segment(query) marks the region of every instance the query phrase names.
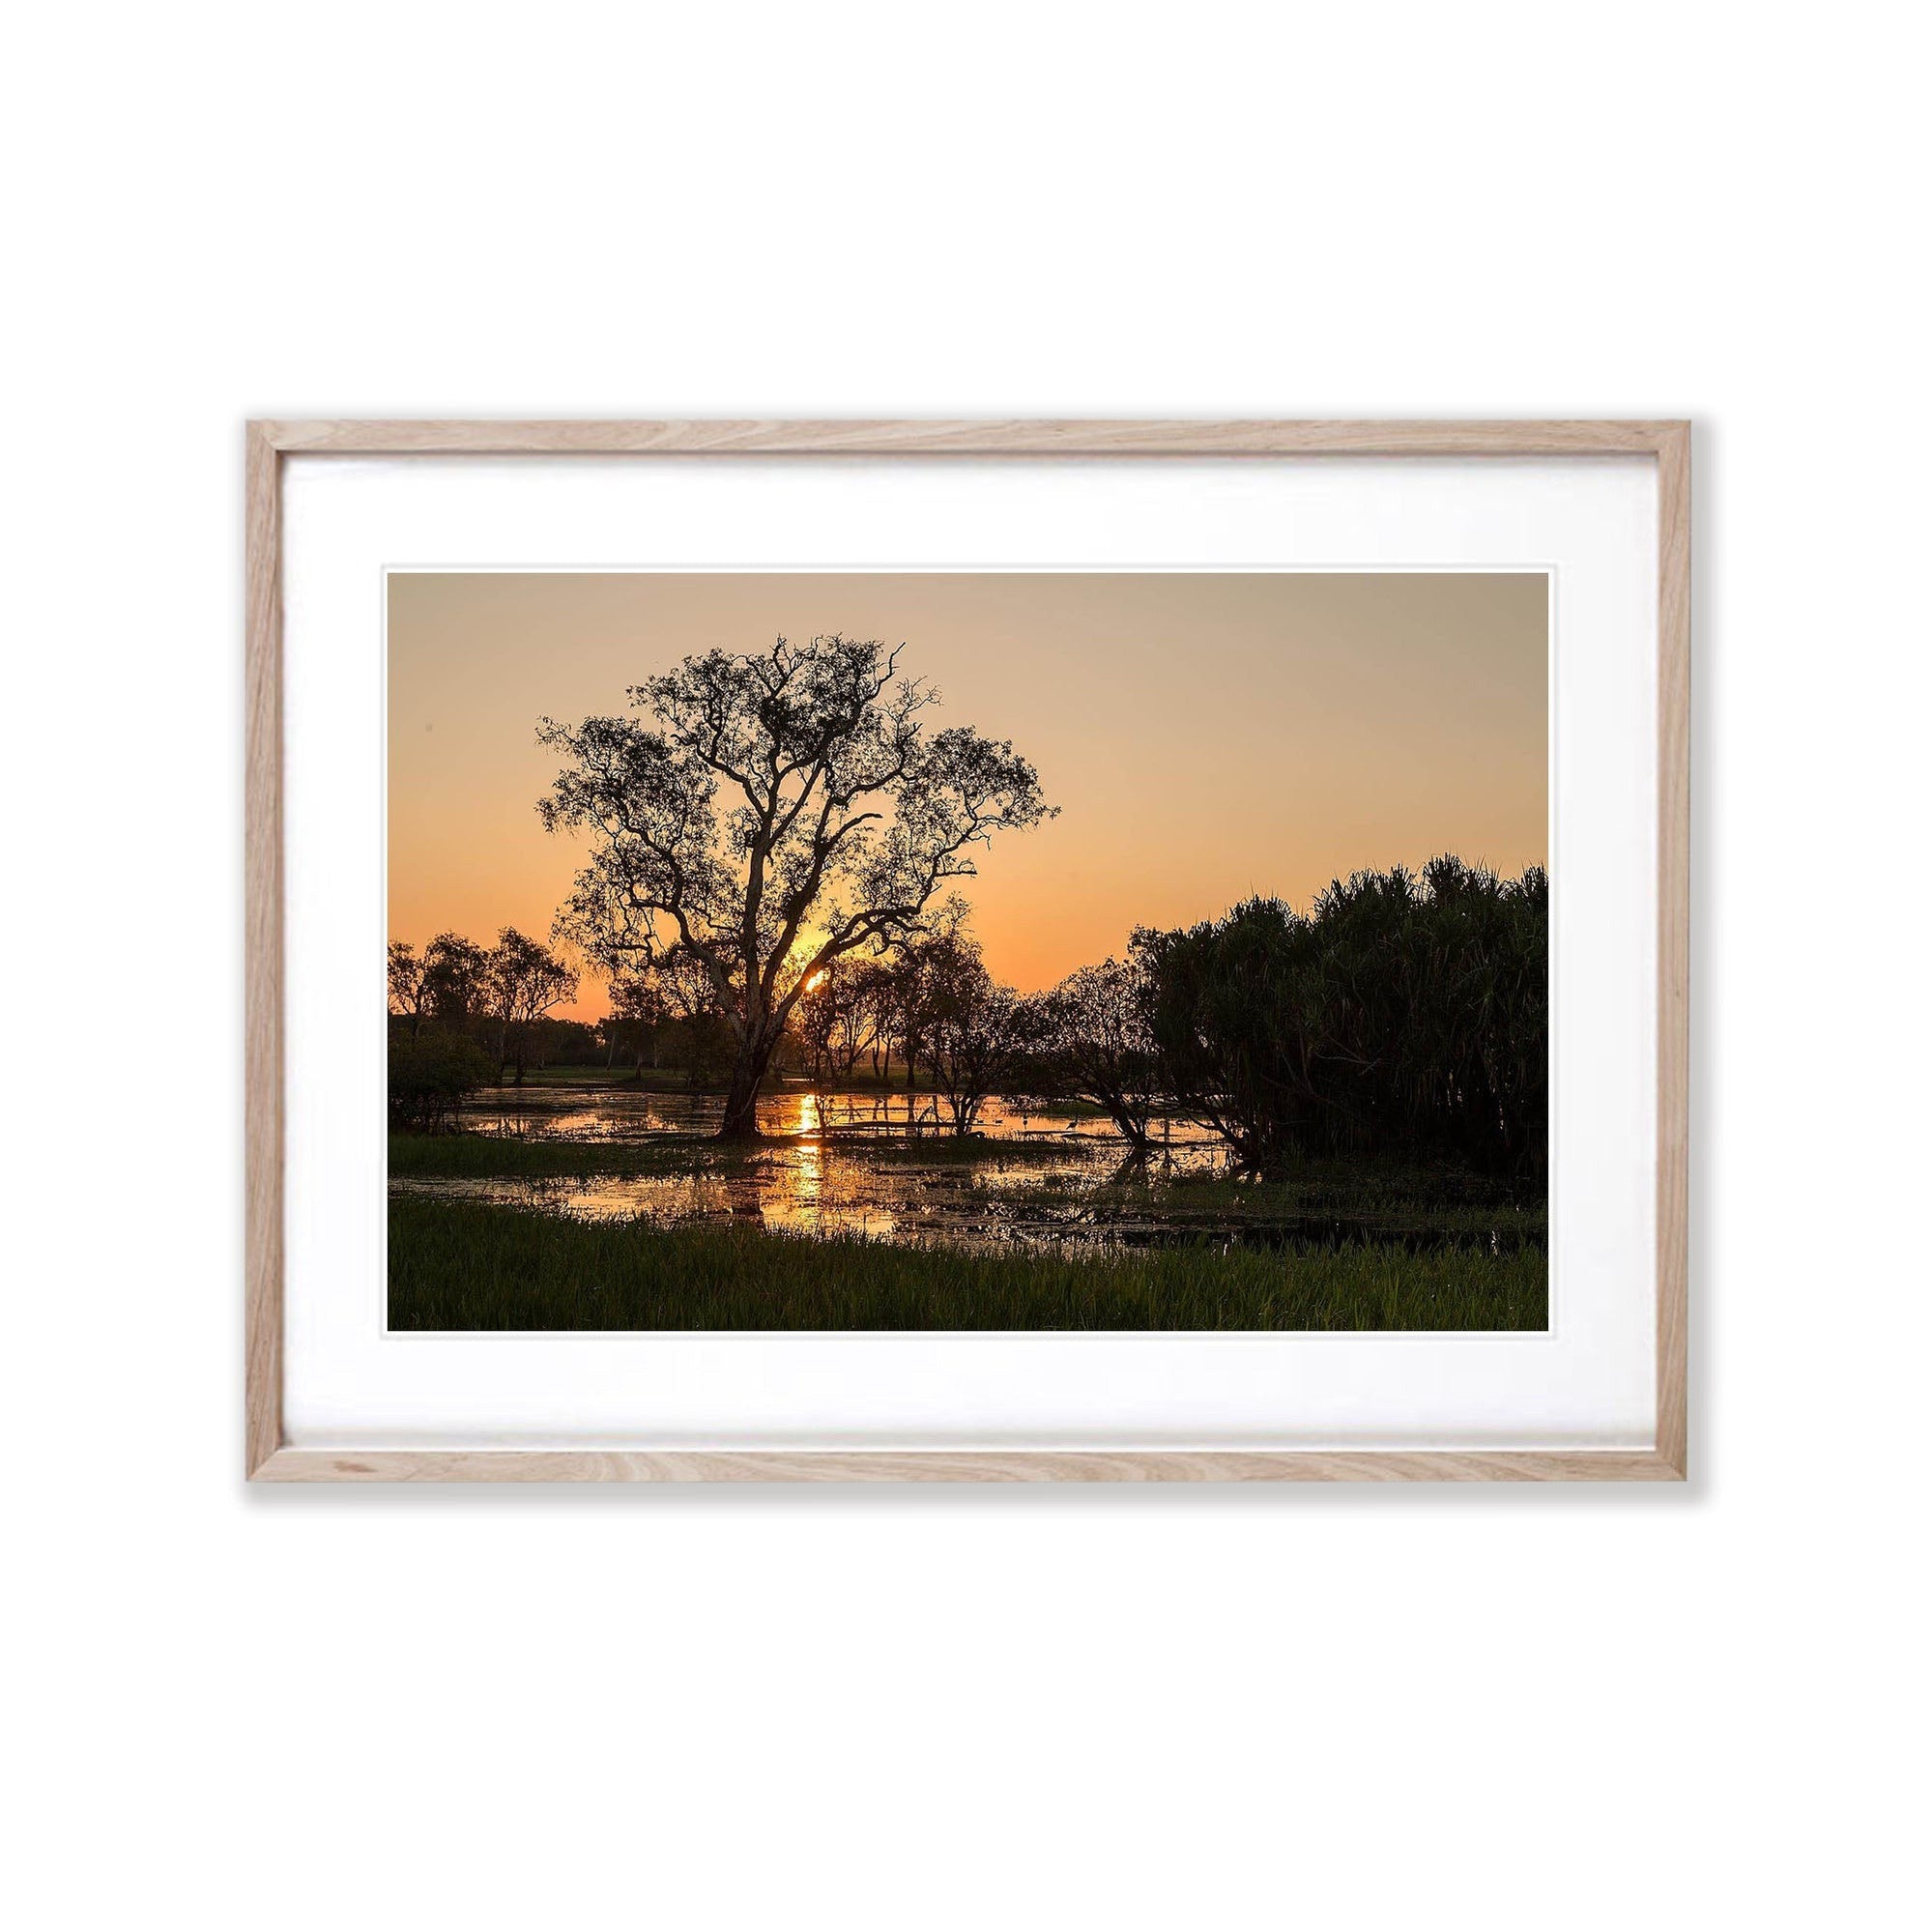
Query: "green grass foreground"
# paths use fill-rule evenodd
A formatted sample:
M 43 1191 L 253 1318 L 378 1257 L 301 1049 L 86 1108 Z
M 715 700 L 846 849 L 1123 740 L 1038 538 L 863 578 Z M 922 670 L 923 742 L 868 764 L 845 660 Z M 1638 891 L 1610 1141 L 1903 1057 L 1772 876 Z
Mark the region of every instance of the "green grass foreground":
M 918 1249 L 850 1237 L 793 1237 L 733 1227 L 658 1228 L 644 1222 L 593 1223 L 491 1204 L 392 1196 L 389 1201 L 389 1325 L 392 1330 L 1266 1330 L 1321 1331 L 1545 1329 L 1547 1322 L 1546 1258 L 1537 1250 L 1498 1255 L 1466 1249 L 1421 1254 L 1378 1245 L 1287 1253 L 1201 1245 L 1089 1255 Z

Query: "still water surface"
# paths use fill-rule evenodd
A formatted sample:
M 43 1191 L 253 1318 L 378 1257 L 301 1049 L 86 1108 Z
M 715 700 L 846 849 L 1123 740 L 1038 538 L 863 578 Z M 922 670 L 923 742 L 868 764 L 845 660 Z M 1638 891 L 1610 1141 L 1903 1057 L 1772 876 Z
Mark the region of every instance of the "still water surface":
M 1126 1144 L 1103 1115 L 989 1100 L 976 1123 L 984 1152 L 960 1159 L 931 1094 L 826 1094 L 797 1088 L 761 1100 L 759 1128 L 781 1141 L 724 1159 L 694 1145 L 690 1169 L 649 1173 L 396 1179 L 393 1189 L 547 1208 L 591 1219 L 646 1217 L 662 1225 L 735 1224 L 792 1233 L 852 1233 L 905 1242 L 989 1245 L 1103 1239 L 1134 1242 L 1163 1238 L 1174 1230 L 1150 1208 L 1111 1195 L 1104 1207 L 1090 1197 L 1120 1176 Z M 467 1132 L 533 1142 L 641 1143 L 714 1133 L 722 1117 L 722 1097 L 675 1093 L 502 1088 L 482 1093 L 463 1116 Z M 1169 1124 L 1147 1172 L 1151 1179 L 1216 1169 L 1222 1161 L 1218 1143 L 1199 1126 Z M 873 1138 L 895 1150 L 888 1160 L 872 1151 Z

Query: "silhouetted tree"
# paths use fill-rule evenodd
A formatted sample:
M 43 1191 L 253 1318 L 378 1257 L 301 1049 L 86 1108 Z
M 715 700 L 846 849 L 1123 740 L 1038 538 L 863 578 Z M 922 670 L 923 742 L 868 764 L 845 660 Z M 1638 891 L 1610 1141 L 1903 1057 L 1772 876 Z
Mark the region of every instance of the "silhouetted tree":
M 793 1019 L 806 1067 L 815 1083 L 823 1080 L 832 1056 L 832 1040 L 838 1024 L 842 988 L 833 981 L 834 966 L 822 967 L 803 988 Z
M 822 1080 L 828 1072 L 849 1080 L 879 1023 L 878 962 L 846 959 L 832 961 L 805 987 L 795 1014 L 798 1033 L 814 1078 Z
M 928 947 L 923 965 L 927 980 L 924 1037 L 935 1088 L 950 1114 L 954 1133 L 962 1137 L 972 1132 L 986 1099 L 1006 1089 L 1009 1076 L 1034 1036 L 1032 1008 L 1010 987 L 997 984 L 984 966 L 977 941 L 957 931 Z
M 626 975 L 611 982 L 610 992 L 612 1011 L 600 1026 L 607 1051 L 607 1067 L 614 1067 L 620 1054 L 633 1060 L 636 1077 L 641 1081 L 648 1056 L 656 1065 L 659 1041 L 670 1008 L 664 990 L 654 970 L 640 974 Z
M 668 1013 L 682 1043 L 681 1053 L 689 1086 L 696 1089 L 731 1064 L 733 1044 L 729 1024 L 718 1006 L 712 977 L 705 964 L 681 945 L 675 945 L 648 967 L 664 996 Z
M 1112 959 L 1078 969 L 1040 1001 L 1042 1065 L 1047 1081 L 1056 1092 L 1105 1108 L 1136 1158 L 1144 1157 L 1150 1145 L 1149 1123 L 1160 1096 L 1159 1066 L 1150 1018 L 1154 990 L 1143 951 L 1136 950 L 1125 963 Z
M 735 1038 L 735 1063 L 721 1132 L 727 1139 L 756 1134 L 756 1094 L 806 981 L 848 953 L 886 948 L 921 931 L 925 908 L 951 881 L 975 875 L 971 850 L 1001 829 L 1030 827 L 1048 814 L 1033 766 L 1005 743 L 958 726 L 928 735 L 921 717 L 938 699 L 929 683 L 896 677 L 897 649 L 833 635 L 754 656 L 711 650 L 629 693 L 656 721 L 591 717 L 576 728 L 543 720 L 540 740 L 563 756 L 564 765 L 539 809 L 546 826 L 584 831 L 592 849 L 557 929 L 609 970 L 625 959 L 656 958 L 675 941 L 705 966 Z
M 389 1014 L 407 1021 L 409 1037 L 417 1037 L 426 1020 L 449 1031 L 462 1031 L 478 1014 L 488 957 L 480 947 L 449 931 L 433 937 L 419 957 L 409 942 L 391 941 L 388 949 L 388 994 Z
M 410 942 L 390 941 L 388 946 L 387 966 L 388 1010 L 390 1016 L 407 1020 L 409 1036 L 413 1039 L 418 1033 L 424 1009 L 424 966 Z
M 882 1079 L 886 1073 L 894 1042 L 895 998 L 890 960 L 861 960 L 852 969 L 851 1006 L 863 1024 L 863 1038 L 847 1069 L 849 1074 L 861 1053 L 869 1055 L 874 1079 Z
M 1275 900 L 1252 899 L 1220 918 L 1184 932 L 1136 935 L 1153 983 L 1150 1022 L 1157 1049 L 1183 1109 L 1220 1133 L 1246 1169 L 1271 1174 L 1301 1154 L 1364 1149 L 1454 1157 L 1489 1171 L 1538 1178 L 1545 1171 L 1547 1124 L 1547 875 L 1535 867 L 1512 882 L 1447 855 L 1429 862 L 1419 878 L 1401 868 L 1333 882 L 1304 915 Z
M 873 995 L 879 1029 L 890 1052 L 895 1046 L 901 1056 L 907 1089 L 912 1090 L 925 1049 L 925 1040 L 937 976 L 930 967 L 936 962 L 951 958 L 950 942 L 962 933 L 970 912 L 966 901 L 955 893 L 924 916 L 919 931 L 903 938 L 886 958 L 867 963 L 874 975 Z
M 926 988 L 917 942 L 901 945 L 883 965 L 885 978 L 881 995 L 886 1008 L 886 1038 L 900 1053 L 905 1083 L 908 1091 L 915 1085 L 925 1022 L 924 1003 Z
M 499 1069 L 514 1056 L 516 1085 L 524 1084 L 530 1024 L 577 993 L 579 974 L 545 946 L 511 928 L 504 928 L 485 962 L 481 990 L 488 1013 L 498 1027 L 497 1050 Z
M 426 1013 L 444 1027 L 458 1029 L 480 1018 L 489 955 L 477 944 L 448 930 L 433 937 L 424 951 L 422 965 L 422 995 Z

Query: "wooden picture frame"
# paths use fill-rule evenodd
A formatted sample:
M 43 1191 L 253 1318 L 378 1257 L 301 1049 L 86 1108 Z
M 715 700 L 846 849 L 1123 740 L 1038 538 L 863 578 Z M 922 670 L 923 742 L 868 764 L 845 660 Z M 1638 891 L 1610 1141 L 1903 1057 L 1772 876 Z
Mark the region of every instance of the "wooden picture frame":
M 246 903 L 245 1477 L 262 1482 L 824 1481 L 1679 1481 L 1687 1475 L 1690 428 L 1682 420 L 1424 421 L 992 421 L 253 420 L 245 428 Z M 1645 1450 L 1345 1452 L 1273 1450 L 614 1452 L 526 1449 L 304 1449 L 285 1442 L 282 1414 L 284 1253 L 282 674 L 282 459 L 287 455 L 568 455 L 1007 457 L 1649 457 L 1657 463 L 1658 526 L 1656 1304 L 1656 1442 Z

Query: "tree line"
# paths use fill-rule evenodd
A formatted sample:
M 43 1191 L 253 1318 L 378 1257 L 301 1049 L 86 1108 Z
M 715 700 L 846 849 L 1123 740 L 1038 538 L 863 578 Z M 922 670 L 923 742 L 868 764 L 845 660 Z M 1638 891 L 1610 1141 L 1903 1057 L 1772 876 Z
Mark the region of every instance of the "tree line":
M 1445 854 L 1416 874 L 1399 867 L 1333 882 L 1304 913 L 1276 899 L 1255 898 L 1192 929 L 1136 931 L 1125 957 L 1082 967 L 1046 993 L 1027 998 L 994 980 L 961 917 L 884 961 L 835 967 L 808 992 L 801 1006 L 801 1044 L 815 1074 L 850 1074 L 863 1053 L 897 1050 L 909 1083 L 921 1062 L 957 1133 L 970 1133 L 988 1098 L 1077 1099 L 1105 1110 L 1134 1157 L 1150 1152 L 1158 1120 L 1179 1116 L 1213 1129 L 1244 1171 L 1268 1175 L 1306 1156 L 1364 1152 L 1450 1159 L 1491 1173 L 1535 1179 L 1546 1169 L 1548 877 L 1537 867 L 1511 880 Z
M 555 1008 L 577 995 L 580 972 L 546 945 L 505 926 L 488 949 L 449 931 L 436 937 L 418 954 L 410 942 L 390 941 L 387 964 L 388 1009 L 390 1016 L 389 1084 L 390 1110 L 399 1124 L 434 1131 L 471 1091 L 513 1068 L 516 1084 L 523 1084 L 535 1030 Z
M 1450 1159 L 1485 1172 L 1533 1180 L 1544 1173 L 1547 1126 L 1547 877 L 1539 867 L 1513 880 L 1444 855 L 1420 871 L 1363 872 L 1330 885 L 1306 911 L 1261 897 L 1190 929 L 1136 931 L 1124 957 L 1081 967 L 1048 992 L 1026 997 L 993 977 L 963 903 L 950 901 L 930 926 L 879 956 L 832 961 L 803 990 L 773 1060 L 825 1085 L 868 1079 L 930 1092 L 953 1134 L 972 1134 L 990 1099 L 1083 1102 L 1106 1111 L 1135 1160 L 1153 1151 L 1161 1121 L 1182 1118 L 1211 1128 L 1243 1171 L 1270 1175 L 1306 1157 L 1359 1152 Z M 522 1076 L 529 1041 L 550 1008 L 576 992 L 576 973 L 549 950 L 507 929 L 490 953 L 445 934 L 423 951 L 391 947 L 392 1101 L 400 1123 L 435 1126 L 484 1077 Z M 730 1069 L 733 1032 L 706 972 L 676 949 L 612 984 L 612 1012 L 566 1057 L 683 1067 L 695 1084 Z
M 577 958 L 611 984 L 610 1052 L 680 1028 L 691 1065 L 714 1053 L 727 1087 L 720 1137 L 755 1137 L 757 1094 L 788 1053 L 819 1079 L 898 1067 L 908 1085 L 923 1077 L 960 1135 L 970 1133 L 995 1094 L 1080 1098 L 1106 1110 L 1136 1156 L 1149 1149 L 1154 1120 L 1177 1115 L 1207 1124 L 1245 1170 L 1269 1174 L 1306 1154 L 1364 1150 L 1449 1156 L 1499 1173 L 1540 1174 L 1546 1130 L 1547 879 L 1537 868 L 1511 881 L 1452 857 L 1334 882 L 1306 912 L 1256 898 L 1193 929 L 1136 932 L 1124 957 L 1082 968 L 1047 994 L 1025 999 L 990 973 L 957 890 L 993 842 L 1053 819 L 1034 767 L 1010 744 L 966 727 L 932 728 L 937 689 L 897 670 L 903 648 L 833 634 L 755 653 L 703 652 L 628 692 L 634 715 L 537 725 L 561 768 L 536 809 L 545 829 L 583 840 L 588 854 L 546 947 L 506 928 L 488 953 L 447 934 L 423 951 L 391 948 L 390 994 L 407 1098 L 392 1101 L 401 1121 L 438 1123 L 458 1040 L 485 1044 L 519 1077 L 544 1016 L 575 994 Z

